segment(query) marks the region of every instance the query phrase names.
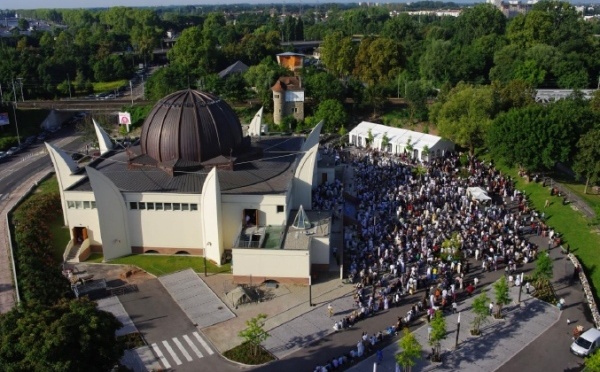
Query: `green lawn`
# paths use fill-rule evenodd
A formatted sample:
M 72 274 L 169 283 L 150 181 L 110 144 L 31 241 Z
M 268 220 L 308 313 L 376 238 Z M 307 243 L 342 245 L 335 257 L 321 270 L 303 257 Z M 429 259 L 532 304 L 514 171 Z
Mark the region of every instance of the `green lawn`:
M 198 273 L 204 273 L 204 260 L 202 257 L 181 255 L 169 255 L 143 254 L 141 255 L 132 255 L 111 260 L 107 263 L 113 264 L 132 265 L 137 266 L 146 271 L 156 276 L 163 275 L 191 268 Z M 211 273 L 229 273 L 232 265 L 228 264 L 219 267 L 207 261 L 207 271 Z M 98 254 L 92 254 L 90 258 L 85 262 L 90 263 L 101 263 L 103 259 L 102 255 Z
M 571 250 L 578 258 L 581 262 L 596 294 L 596 289 L 600 289 L 600 256 L 597 251 L 600 247 L 600 235 L 597 230 L 593 231 L 590 221 L 584 217 L 580 212 L 575 210 L 569 205 L 562 205 L 562 198 L 556 197 L 551 197 L 548 188 L 544 188 L 541 183 L 527 183 L 520 177 L 518 177 L 516 170 L 499 165 L 498 168 L 513 177 L 517 182 L 517 188 L 526 193 L 537 210 L 545 212 L 548 225 L 555 228 L 562 236 L 564 242 L 570 244 Z M 544 208 L 545 200 L 549 200 L 551 204 L 548 208 Z
M 122 86 L 128 86 L 129 82 L 125 79 L 121 79 L 123 80 L 119 80 L 110 82 L 97 82 L 93 83 L 93 89 L 95 93 L 112 92 Z

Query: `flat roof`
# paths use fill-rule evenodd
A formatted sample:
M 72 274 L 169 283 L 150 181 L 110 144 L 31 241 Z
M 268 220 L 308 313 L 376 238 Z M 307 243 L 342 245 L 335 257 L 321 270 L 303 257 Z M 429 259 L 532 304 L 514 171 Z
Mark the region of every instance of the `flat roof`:
M 331 217 L 332 215 L 330 211 L 322 211 L 304 210 L 311 223 L 311 228 L 307 229 L 297 229 L 291 226 L 299 210 L 295 209 L 290 211 L 288 222 L 286 228 L 287 229 L 282 248 L 288 250 L 308 250 L 311 239 L 315 237 L 326 237 L 330 235 L 331 221 Z
M 282 194 L 286 192 L 293 177 L 297 158 L 301 156 L 299 152 L 304 141 L 304 137 L 263 137 L 253 140 L 253 146 L 261 148 L 263 152 L 262 158 L 238 163 L 233 171 L 220 169 L 217 172 L 221 188 L 222 194 Z M 111 180 L 121 192 L 153 192 L 195 194 L 201 194 L 204 180 L 212 168 L 206 168 L 193 172 L 184 172 L 176 171 L 173 176 L 158 167 L 129 167 L 129 156 L 125 150 L 121 150 L 89 164 Z M 70 191 L 93 191 L 88 177 L 86 177 L 68 189 Z M 138 145 L 130 149 L 135 153 L 141 153 Z

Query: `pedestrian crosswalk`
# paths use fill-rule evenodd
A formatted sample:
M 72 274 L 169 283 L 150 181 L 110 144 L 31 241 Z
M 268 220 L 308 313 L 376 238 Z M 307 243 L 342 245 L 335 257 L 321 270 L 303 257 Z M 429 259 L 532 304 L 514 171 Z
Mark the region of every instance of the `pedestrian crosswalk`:
M 168 369 L 182 364 L 186 362 L 193 362 L 194 358 L 201 359 L 204 357 L 203 350 L 207 355 L 205 356 L 213 355 L 214 353 L 208 343 L 202 338 L 198 332 L 194 332 L 190 335 L 187 334 L 182 336 L 176 337 L 151 344 L 152 349 L 160 361 L 164 368 Z

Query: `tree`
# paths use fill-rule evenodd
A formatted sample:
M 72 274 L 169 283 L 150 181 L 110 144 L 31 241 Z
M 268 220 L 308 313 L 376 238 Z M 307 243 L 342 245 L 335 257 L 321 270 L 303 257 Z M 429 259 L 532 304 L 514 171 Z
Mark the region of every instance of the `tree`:
M 324 120 L 324 129 L 326 133 L 334 133 L 346 124 L 348 117 L 343 105 L 340 101 L 333 99 L 329 99 L 324 101 L 319 104 L 315 113 L 315 117 L 317 121 Z
M 459 145 L 467 148 L 471 156 L 474 156 L 475 149 L 483 145 L 489 128 L 496 111 L 496 99 L 493 91 L 490 86 L 475 86 L 463 83 L 459 83 L 450 93 L 445 102 L 438 104 L 437 110 L 432 110 L 433 121 L 437 123 L 439 131 L 441 136 L 449 139 Z
M 335 99 L 341 101 L 343 101 L 345 97 L 345 89 L 340 80 L 330 73 L 322 71 L 318 71 L 315 69 L 303 69 L 303 84 L 306 90 L 307 96 L 311 97 L 312 101 L 317 104 L 328 99 Z
M 264 325 L 267 315 L 262 313 L 257 315 L 257 316 L 246 321 L 246 328 L 238 333 L 239 337 L 241 337 L 248 343 L 254 346 L 253 351 L 254 351 L 254 355 L 258 355 L 259 345 L 264 341 L 269 337 L 270 337 L 269 333 L 264 330 Z
M 437 310 L 434 315 L 430 323 L 431 329 L 429 340 L 429 345 L 433 347 L 433 351 L 432 360 L 437 362 L 441 361 L 441 341 L 447 338 L 446 322 L 441 310 Z
M 498 281 L 493 284 L 494 292 L 495 299 L 497 307 L 497 311 L 495 317 L 499 319 L 502 318 L 502 309 L 504 305 L 510 304 L 512 300 L 509 295 L 509 289 L 507 281 L 505 276 L 502 276 Z
M 374 136 L 371 129 L 369 129 L 367 135 L 366 141 L 367 147 L 371 146 L 373 142 L 374 138 Z
M 474 300 L 471 308 L 474 315 L 473 319 L 472 324 L 471 334 L 476 335 L 480 335 L 480 327 L 483 323 L 487 321 L 487 317 L 489 314 L 488 305 L 490 300 L 485 291 L 478 296 Z
M 543 252 L 537 257 L 536 262 L 535 268 L 533 272 L 533 277 L 541 279 L 550 280 L 553 278 L 553 260 L 547 252 Z
M 363 99 L 363 104 L 373 108 L 373 116 L 376 116 L 378 111 L 382 109 L 386 102 L 385 94 L 384 90 L 384 86 L 380 84 L 371 84 L 364 90 Z
M 402 350 L 395 355 L 395 359 L 398 364 L 402 367 L 404 371 L 409 372 L 411 371 L 412 367 L 416 365 L 416 361 L 421 358 L 422 348 L 420 344 L 416 338 L 413 333 L 410 332 L 408 328 L 404 328 L 402 338 L 398 342 L 398 347 Z
M 356 47 L 351 37 L 345 37 L 342 32 L 337 31 L 337 32 L 328 33 L 324 38 L 321 47 L 321 60 L 328 70 L 335 75 L 340 78 L 348 76 L 351 72 L 355 63 Z
M 111 313 L 98 310 L 95 302 L 83 298 L 75 300 L 62 300 L 48 308 L 35 303 L 16 308 L 0 317 L 0 363 L 4 370 L 19 371 L 30 370 L 59 371 L 107 371 L 113 368 L 123 354 L 123 345 L 115 339 L 115 333 L 122 325 Z
M 378 37 L 377 38 L 367 37 L 362 40 L 359 47 L 356 55 L 354 73 L 361 81 L 371 84 L 388 82 L 387 81 L 396 77 L 401 70 L 406 65 L 404 53 L 401 43 L 393 39 Z
M 405 83 L 405 97 L 404 97 L 409 108 L 409 115 L 411 123 L 415 117 L 418 119 L 422 120 L 426 119 L 427 115 L 427 100 L 429 93 L 429 91 L 421 81 L 410 81 Z
M 599 352 L 597 348 L 596 351 L 585 359 L 585 367 L 582 371 L 589 372 L 600 372 L 600 350 Z
M 387 134 L 387 132 L 385 132 L 382 138 L 382 150 L 387 151 L 387 148 L 390 143 L 390 139 Z
M 573 170 L 581 177 L 585 177 L 586 181 L 584 192 L 584 194 L 587 194 L 589 184 L 597 182 L 600 178 L 600 128 L 596 128 L 581 136 L 577 144 L 577 151 L 575 157 L 575 161 L 573 165 Z

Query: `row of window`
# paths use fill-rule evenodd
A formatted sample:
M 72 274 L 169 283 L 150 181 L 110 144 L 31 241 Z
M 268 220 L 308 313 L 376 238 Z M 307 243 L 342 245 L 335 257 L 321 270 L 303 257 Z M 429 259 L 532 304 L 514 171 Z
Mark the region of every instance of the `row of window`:
M 198 211 L 198 204 L 194 203 L 173 203 L 151 202 L 129 202 L 129 208 L 132 210 L 153 210 L 176 211 Z
M 67 201 L 67 205 L 68 209 L 96 209 L 96 205 L 95 201 Z

